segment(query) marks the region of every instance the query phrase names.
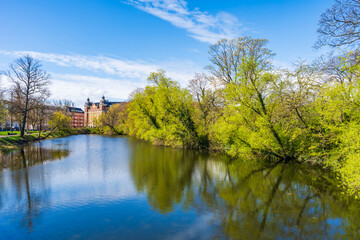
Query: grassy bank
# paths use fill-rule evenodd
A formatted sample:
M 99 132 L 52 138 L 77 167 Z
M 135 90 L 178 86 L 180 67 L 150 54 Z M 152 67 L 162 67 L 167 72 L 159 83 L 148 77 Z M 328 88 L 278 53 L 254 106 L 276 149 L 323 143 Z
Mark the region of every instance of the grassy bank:
M 73 135 L 84 134 L 91 134 L 93 130 L 85 128 L 83 129 L 71 129 L 63 131 L 60 131 L 54 132 L 50 134 L 46 132 L 41 134 L 39 138 L 38 132 L 21 137 L 18 135 L 3 137 L 0 138 L 0 150 L 3 151 L 13 150 L 25 144 L 26 144 L 42 140 L 56 138 L 69 136 Z

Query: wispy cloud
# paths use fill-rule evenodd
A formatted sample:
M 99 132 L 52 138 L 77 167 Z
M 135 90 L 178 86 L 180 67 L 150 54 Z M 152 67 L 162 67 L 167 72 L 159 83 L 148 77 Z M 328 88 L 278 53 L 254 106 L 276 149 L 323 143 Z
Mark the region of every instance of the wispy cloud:
M 121 77 L 130 78 L 140 78 L 157 69 L 161 67 L 159 65 L 138 61 L 122 60 L 118 59 L 100 56 L 67 55 L 61 54 L 44 53 L 31 51 L 0 51 L 0 54 L 8 55 L 16 57 L 20 57 L 26 54 L 28 54 L 37 59 L 47 62 L 53 63 L 60 66 L 69 67 L 74 67 L 92 71 L 96 72 L 100 72 L 112 75 L 116 75 Z
M 225 12 L 220 12 L 215 15 L 212 15 L 207 12 L 201 11 L 197 8 L 192 10 L 189 9 L 186 1 L 182 0 L 127 0 L 124 2 L 132 5 L 141 10 L 169 22 L 175 26 L 186 30 L 190 35 L 192 37 L 200 41 L 212 44 L 223 38 L 233 38 L 238 37 L 245 29 L 235 16 Z
M 163 69 L 167 72 L 169 76 L 181 83 L 186 83 L 192 76 L 195 71 L 199 71 L 201 69 L 190 61 L 167 61 L 156 63 L 148 62 L 140 60 L 136 61 L 100 56 L 87 56 L 74 54 L 70 55 L 47 53 L 28 51 L 8 51 L 0 50 L 0 54 L 16 57 L 20 57 L 26 54 L 28 54 L 33 57 L 42 61 L 55 64 L 59 66 L 83 69 L 102 74 L 103 73 L 116 76 L 122 79 L 144 80 L 148 77 L 150 73 L 158 70 Z
M 47 53 L 28 51 L 6 51 L 0 50 L 0 54 L 15 57 L 20 57 L 27 54 L 46 63 L 51 63 L 66 68 L 52 72 L 53 79 L 53 83 L 51 87 L 52 94 L 52 98 L 61 99 L 66 98 L 82 104 L 87 97 L 91 97 L 95 99 L 99 98 L 104 94 L 109 98 L 113 100 L 120 99 L 127 99 L 129 95 L 134 89 L 146 86 L 147 82 L 146 80 L 150 73 L 160 69 L 164 69 L 170 77 L 179 82 L 182 86 L 186 86 L 187 82 L 193 77 L 193 73 L 202 69 L 189 61 L 170 61 L 159 63 L 155 63 L 143 61 L 135 61 L 124 59 L 119 59 L 110 57 L 98 56 L 71 55 Z M 2 84 L 9 85 L 5 78 L 1 79 Z M 79 69 L 84 71 L 80 74 L 74 74 L 70 72 L 78 72 Z

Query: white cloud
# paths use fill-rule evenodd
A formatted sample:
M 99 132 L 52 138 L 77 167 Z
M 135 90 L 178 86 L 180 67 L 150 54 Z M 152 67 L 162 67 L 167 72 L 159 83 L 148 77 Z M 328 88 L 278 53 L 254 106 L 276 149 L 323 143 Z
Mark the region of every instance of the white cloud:
M 69 67 L 74 67 L 78 68 L 92 71 L 97 72 L 101 72 L 112 75 L 116 75 L 121 77 L 134 78 L 139 78 L 143 77 L 153 71 L 160 68 L 160 66 L 155 64 L 141 62 L 137 62 L 128 60 L 123 60 L 107 57 L 100 56 L 96 56 L 70 55 L 59 54 L 45 53 L 30 51 L 0 51 L 1 54 L 14 56 L 16 57 L 20 57 L 26 54 L 28 54 L 37 59 L 47 62 L 53 63 L 60 66 Z
M 190 10 L 187 6 L 187 2 L 183 0 L 126 0 L 125 2 L 143 11 L 153 15 L 171 23 L 173 25 L 179 28 L 185 29 L 189 33 L 191 37 L 200 41 L 212 44 L 223 38 L 236 38 L 245 30 L 235 16 L 225 12 L 220 12 L 216 15 L 212 15 L 207 12 L 203 12 L 198 9 Z
M 122 100 L 127 99 L 130 92 L 139 87 L 143 87 L 146 85 L 146 81 L 142 81 L 136 82 L 128 80 L 124 80 L 113 78 L 108 78 L 96 77 L 88 75 L 62 74 L 53 74 L 53 83 L 51 86 L 52 98 L 57 99 L 69 99 L 75 102 L 79 106 L 83 105 L 87 97 L 89 97 L 94 101 L 100 101 L 101 96 L 105 95 L 108 98 L 113 101 L 118 100 Z
M 199 71 L 200 68 L 196 66 L 191 62 L 187 61 L 180 61 L 176 62 L 172 61 L 168 61 L 163 63 L 153 63 L 142 61 L 123 60 L 119 59 L 101 56 L 68 55 L 36 52 L 32 51 L 8 51 L 0 50 L 0 54 L 16 57 L 20 57 L 26 54 L 28 54 L 33 57 L 42 61 L 53 63 L 59 66 L 80 68 L 98 73 L 102 73 L 128 79 L 144 80 L 148 77 L 150 73 L 164 68 L 168 74 L 170 76 L 181 83 L 187 82 L 191 77 L 195 71 Z
M 137 88 L 146 86 L 147 82 L 146 80 L 150 73 L 162 68 L 166 71 L 168 76 L 179 82 L 184 88 L 192 77 L 194 73 L 203 69 L 188 61 L 169 61 L 162 63 L 152 63 L 141 61 L 122 60 L 114 58 L 99 56 L 67 55 L 61 54 L 45 53 L 30 51 L 6 51 L 0 50 L 0 54 L 15 57 L 20 57 L 27 54 L 46 63 L 50 63 L 67 68 L 59 73 L 59 71 L 52 73 L 53 79 L 53 83 L 50 88 L 53 99 L 69 99 L 74 101 L 77 105 L 81 106 L 88 97 L 98 101 L 103 94 L 111 100 L 127 99 L 130 93 Z M 68 74 L 75 69 L 79 69 L 86 70 L 86 74 Z M 2 84 L 9 85 L 6 78 L 1 76 Z

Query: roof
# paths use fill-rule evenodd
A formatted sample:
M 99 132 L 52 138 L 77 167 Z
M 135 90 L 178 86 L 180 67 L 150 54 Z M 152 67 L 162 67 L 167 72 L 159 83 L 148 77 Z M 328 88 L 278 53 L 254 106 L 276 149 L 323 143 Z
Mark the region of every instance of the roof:
M 69 112 L 71 112 L 84 113 L 84 112 L 81 108 L 73 107 L 68 107 Z
M 125 104 L 129 102 L 106 102 L 106 105 L 109 106 L 119 104 Z M 99 106 L 100 103 L 98 102 L 94 102 L 96 103 L 91 103 L 97 106 Z

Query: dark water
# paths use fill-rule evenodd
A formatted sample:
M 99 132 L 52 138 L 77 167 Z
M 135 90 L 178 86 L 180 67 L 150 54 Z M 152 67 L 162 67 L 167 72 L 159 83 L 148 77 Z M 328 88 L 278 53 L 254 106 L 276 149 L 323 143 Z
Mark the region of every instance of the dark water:
M 340 239 L 360 239 L 360 206 L 358 202 L 347 199 L 339 193 L 335 178 L 330 174 L 317 169 L 296 165 L 273 165 L 265 166 L 247 163 L 231 162 L 223 156 L 157 147 L 128 138 L 120 138 L 97 136 L 73 136 L 68 138 L 49 140 L 25 147 L 23 150 L 2 155 L 0 163 L 0 239 Z

